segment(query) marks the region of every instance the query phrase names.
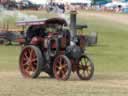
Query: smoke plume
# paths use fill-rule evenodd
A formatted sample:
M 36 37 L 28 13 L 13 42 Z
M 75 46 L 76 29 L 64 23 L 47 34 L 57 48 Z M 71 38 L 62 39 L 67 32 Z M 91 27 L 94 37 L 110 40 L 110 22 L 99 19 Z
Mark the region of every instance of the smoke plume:
M 33 15 L 28 15 L 16 10 L 7 10 L 4 8 L 0 6 L 0 25 L 2 23 L 6 23 L 7 21 L 10 22 L 23 21 L 30 20 L 34 20 L 38 19 L 37 16 Z

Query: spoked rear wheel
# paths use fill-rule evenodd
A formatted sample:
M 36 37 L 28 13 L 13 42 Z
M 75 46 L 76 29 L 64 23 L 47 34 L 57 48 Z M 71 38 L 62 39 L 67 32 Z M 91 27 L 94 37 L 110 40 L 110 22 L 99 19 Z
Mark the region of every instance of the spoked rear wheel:
M 60 55 L 56 57 L 54 61 L 53 68 L 54 75 L 57 80 L 65 80 L 69 79 L 69 77 L 71 73 L 71 64 L 69 59 L 67 59 L 69 58 L 64 55 Z
M 20 60 L 19 64 L 20 70 L 23 76 L 27 78 L 34 78 L 38 77 L 41 71 L 42 66 L 43 62 L 43 60 L 41 52 L 38 47 L 32 46 L 33 45 L 29 45 L 25 47 L 24 47 L 22 51 L 20 56 Z
M 80 79 L 83 80 L 90 80 L 94 73 L 94 65 L 88 56 L 81 56 L 81 57 L 78 62 L 77 74 Z

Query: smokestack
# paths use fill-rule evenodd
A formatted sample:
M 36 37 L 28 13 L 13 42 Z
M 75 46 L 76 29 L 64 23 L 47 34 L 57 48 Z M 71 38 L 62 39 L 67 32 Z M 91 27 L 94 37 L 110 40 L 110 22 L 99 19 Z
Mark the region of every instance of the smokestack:
M 75 37 L 76 33 L 76 20 L 77 12 L 75 11 L 71 11 L 70 14 L 70 25 L 71 35 L 72 39 Z

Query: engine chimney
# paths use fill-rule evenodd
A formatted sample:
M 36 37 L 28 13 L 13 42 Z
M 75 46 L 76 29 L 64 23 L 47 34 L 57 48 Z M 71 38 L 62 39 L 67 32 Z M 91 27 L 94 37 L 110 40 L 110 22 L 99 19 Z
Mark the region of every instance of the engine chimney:
M 70 25 L 71 35 L 72 39 L 75 37 L 76 33 L 76 20 L 77 12 L 75 11 L 71 11 L 70 14 Z

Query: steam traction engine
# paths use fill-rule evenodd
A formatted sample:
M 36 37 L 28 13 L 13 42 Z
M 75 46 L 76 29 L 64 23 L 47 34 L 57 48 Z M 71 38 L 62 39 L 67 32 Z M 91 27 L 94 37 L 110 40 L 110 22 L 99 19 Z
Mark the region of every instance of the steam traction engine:
M 29 26 L 25 37 L 25 45 L 22 50 L 20 57 L 19 64 L 20 70 L 23 76 L 27 78 L 37 78 L 41 72 L 45 72 L 49 74 L 50 77 L 54 77 L 59 80 L 65 80 L 69 79 L 71 72 L 76 72 L 79 78 L 83 80 L 89 80 L 93 76 L 94 70 L 94 66 L 92 62 L 88 56 L 84 53 L 86 44 L 86 36 L 77 34 L 77 30 L 76 30 L 78 26 L 76 24 L 76 13 L 74 10 L 72 13 L 71 11 L 70 22 L 70 30 L 65 27 L 68 27 L 67 23 L 64 19 L 60 18 L 53 18 L 44 20 L 32 21 L 21 22 L 17 22 L 17 25 Z M 79 28 L 85 28 L 88 26 L 79 25 Z

